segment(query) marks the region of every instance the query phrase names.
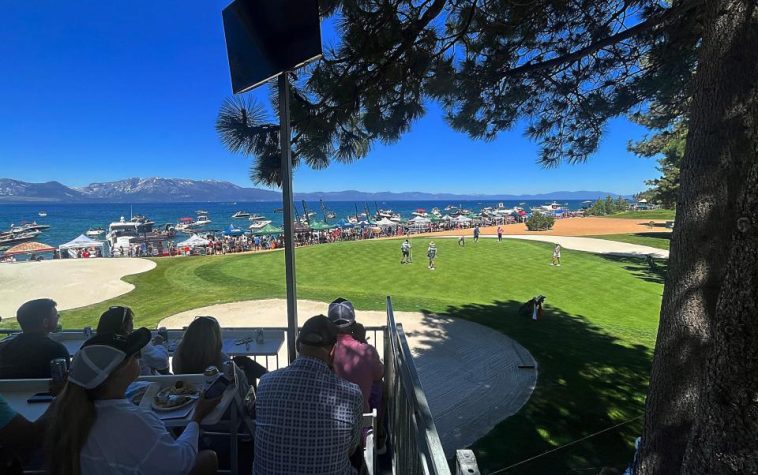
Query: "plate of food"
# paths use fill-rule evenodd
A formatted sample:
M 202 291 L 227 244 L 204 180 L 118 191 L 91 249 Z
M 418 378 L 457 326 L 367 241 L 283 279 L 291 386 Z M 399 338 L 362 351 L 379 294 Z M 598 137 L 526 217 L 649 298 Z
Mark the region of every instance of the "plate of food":
M 177 381 L 174 385 L 163 388 L 153 397 L 152 406 L 154 410 L 161 411 L 170 411 L 184 407 L 192 403 L 199 398 L 199 392 L 194 385 L 186 383 L 182 381 Z

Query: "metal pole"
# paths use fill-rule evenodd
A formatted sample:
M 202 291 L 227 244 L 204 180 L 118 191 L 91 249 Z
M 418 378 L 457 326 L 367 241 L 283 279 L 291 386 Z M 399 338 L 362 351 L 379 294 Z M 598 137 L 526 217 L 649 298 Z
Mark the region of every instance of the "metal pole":
M 278 83 L 279 93 L 280 137 L 281 157 L 281 173 L 283 208 L 285 248 L 285 258 L 288 326 L 287 332 L 288 348 L 288 359 L 291 364 L 296 357 L 296 347 L 295 343 L 298 329 L 296 289 L 295 258 L 295 248 L 293 222 L 293 208 L 292 177 L 290 116 L 289 105 L 289 84 L 286 71 L 279 75 Z

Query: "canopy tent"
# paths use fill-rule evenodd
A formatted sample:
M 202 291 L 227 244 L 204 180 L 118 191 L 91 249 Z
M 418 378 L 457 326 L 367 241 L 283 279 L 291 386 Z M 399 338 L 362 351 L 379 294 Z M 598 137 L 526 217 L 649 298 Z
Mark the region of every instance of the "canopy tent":
M 446 214 L 439 218 L 444 221 L 449 221 L 453 219 L 452 217 Z
M 335 225 L 341 228 L 353 228 L 355 225 L 351 223 L 343 218 L 344 219 L 340 219 Z
M 334 225 L 330 225 L 322 222 L 315 221 L 311 223 L 310 224 L 310 229 L 314 231 L 322 231 L 331 229 L 335 227 Z
M 385 217 L 374 223 L 374 224 L 381 227 L 391 227 L 398 226 L 399 224 Z
M 277 227 L 270 224 L 266 224 L 265 226 L 259 229 L 252 232 L 253 235 L 265 235 L 280 234 L 284 231 L 282 229 Z
M 226 236 L 240 236 L 245 232 L 241 229 L 236 227 L 232 224 L 230 224 L 223 230 L 223 234 Z
M 210 242 L 210 241 L 199 236 L 195 234 L 188 239 L 177 244 L 176 246 L 179 248 L 190 247 L 203 246 L 207 246 Z
M 60 245 L 59 248 L 61 250 L 76 249 L 91 248 L 96 247 L 103 248 L 105 244 L 103 241 L 98 241 L 90 238 L 83 234 L 73 240 L 67 243 Z
M 431 220 L 427 218 L 421 216 L 417 216 L 413 218 L 408 220 L 409 225 L 410 224 L 419 225 L 430 224 Z
M 31 254 L 47 252 L 52 252 L 56 249 L 48 245 L 36 242 L 26 242 L 24 243 L 18 244 L 8 249 L 4 254 L 4 256 L 9 256 L 21 254 Z
M 473 220 L 472 219 L 468 217 L 463 215 L 456 216 L 458 217 L 452 219 L 453 222 L 457 223 L 461 223 L 461 224 L 465 223 L 469 223 Z
M 433 215 L 429 215 L 428 218 L 430 221 L 436 223 L 441 221 L 441 218 L 437 216 L 432 214 Z

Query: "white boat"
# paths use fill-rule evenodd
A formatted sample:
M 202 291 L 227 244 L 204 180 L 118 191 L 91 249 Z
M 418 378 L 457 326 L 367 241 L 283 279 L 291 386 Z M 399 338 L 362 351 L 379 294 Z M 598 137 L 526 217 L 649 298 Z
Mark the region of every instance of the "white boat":
M 273 221 L 262 219 L 261 220 L 257 220 L 250 225 L 248 229 L 255 231 L 263 228 L 267 225 L 271 223 Z
M 232 218 L 237 218 L 235 219 L 244 218 L 250 218 L 251 214 L 245 211 L 238 211 L 232 215 Z
M 248 219 L 251 221 L 256 221 L 265 220 L 266 218 L 267 217 L 256 214 L 253 214 L 248 217 Z
M 93 237 L 97 237 L 104 233 L 106 231 L 101 227 L 90 227 L 85 233 L 86 236 Z
M 47 217 L 47 212 L 43 210 L 42 210 L 38 212 L 38 216 L 41 217 Z
M 431 214 L 437 217 L 441 217 L 442 214 L 441 213 L 439 209 L 440 208 L 435 207 L 431 209 Z
M 563 208 L 559 203 L 553 201 L 552 203 L 544 205 L 537 207 L 532 207 L 531 210 L 533 212 L 539 212 L 545 214 L 553 214 L 562 212 Z
M 41 225 L 34 222 L 31 223 L 23 223 L 19 226 L 11 225 L 10 232 L 13 233 L 21 233 L 33 231 L 37 231 L 41 232 L 50 228 L 50 225 Z
M 137 215 L 128 221 L 122 216 L 119 221 L 110 223 L 108 230 L 107 238 L 113 248 L 115 247 L 120 238 L 132 238 L 143 237 L 152 232 L 154 223 L 146 218 Z
M 428 214 L 425 209 L 419 208 L 412 212 L 411 214 L 415 216 L 422 217 L 426 217 L 429 215 Z
M 195 224 L 195 227 L 200 228 L 204 227 L 212 223 L 212 220 L 208 217 L 207 213 L 199 213 L 197 219 L 194 224 Z

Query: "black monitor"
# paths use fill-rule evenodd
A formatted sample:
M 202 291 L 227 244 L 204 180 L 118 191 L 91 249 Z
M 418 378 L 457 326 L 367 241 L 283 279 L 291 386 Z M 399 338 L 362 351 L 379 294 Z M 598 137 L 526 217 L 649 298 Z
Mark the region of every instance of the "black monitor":
M 233 90 L 235 94 L 247 91 L 286 71 L 294 69 L 320 57 L 322 53 L 318 7 L 318 0 L 235 0 L 223 10 L 223 19 Z

